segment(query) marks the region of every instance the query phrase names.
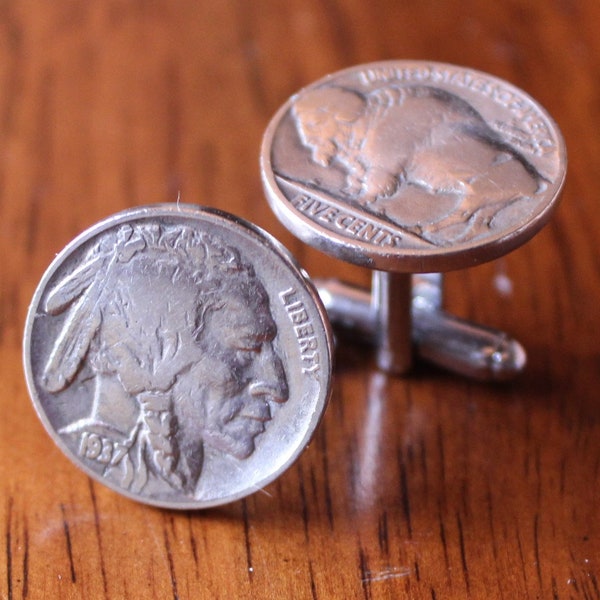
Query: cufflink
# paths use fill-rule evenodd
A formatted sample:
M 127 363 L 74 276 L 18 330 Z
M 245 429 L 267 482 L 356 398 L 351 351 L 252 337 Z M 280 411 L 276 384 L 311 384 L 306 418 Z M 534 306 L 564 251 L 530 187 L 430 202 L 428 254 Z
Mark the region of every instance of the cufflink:
M 29 392 L 43 425 L 62 451 L 87 474 L 128 497 L 148 504 L 179 509 L 205 508 L 230 502 L 259 490 L 290 466 L 308 443 L 324 411 L 331 388 L 331 336 L 325 310 L 314 287 L 280 243 L 248 222 L 217 210 L 177 204 L 137 208 L 114 215 L 83 232 L 59 254 L 44 275 L 34 295 L 27 318 L 24 339 L 24 364 Z
M 267 199 L 279 220 L 302 241 L 334 257 L 373 270 L 371 291 L 358 290 L 336 280 L 317 283 L 332 323 L 361 335 L 376 345 L 379 368 L 400 375 L 409 371 L 415 354 L 470 377 L 496 380 L 509 379 L 523 369 L 527 358 L 521 345 L 504 333 L 462 320 L 442 311 L 442 272 L 473 266 L 499 257 L 528 241 L 548 221 L 558 201 L 566 173 L 566 150 L 558 126 L 535 100 L 511 84 L 484 73 L 447 64 L 407 61 L 391 61 L 357 66 L 325 77 L 292 96 L 273 117 L 265 132 L 261 152 L 261 175 Z

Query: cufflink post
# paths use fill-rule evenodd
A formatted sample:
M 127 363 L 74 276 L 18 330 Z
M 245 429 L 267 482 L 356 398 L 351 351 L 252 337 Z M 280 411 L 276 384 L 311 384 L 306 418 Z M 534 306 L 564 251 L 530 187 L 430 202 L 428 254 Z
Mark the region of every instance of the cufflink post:
M 375 332 L 377 352 L 377 363 L 380 369 L 386 372 L 401 375 L 408 373 L 411 369 L 413 364 L 412 337 L 412 318 L 411 314 L 412 296 L 412 284 L 410 275 L 402 273 L 393 273 L 375 270 L 372 275 L 371 308 L 375 316 Z

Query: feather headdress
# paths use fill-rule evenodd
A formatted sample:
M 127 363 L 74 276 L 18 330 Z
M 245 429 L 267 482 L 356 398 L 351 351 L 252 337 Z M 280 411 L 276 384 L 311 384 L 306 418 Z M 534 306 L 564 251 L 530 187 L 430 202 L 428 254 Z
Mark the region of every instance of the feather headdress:
M 164 267 L 170 272 L 174 284 L 179 277 L 192 278 L 201 286 L 204 300 L 209 304 L 219 296 L 230 274 L 234 272 L 246 272 L 247 276 L 254 277 L 252 266 L 243 263 L 237 249 L 227 244 L 219 237 L 187 227 L 147 224 L 136 226 L 124 225 L 115 232 L 108 232 L 94 245 L 80 264 L 73 271 L 62 278 L 49 292 L 43 302 L 43 309 L 47 314 L 55 316 L 67 312 L 63 325 L 43 371 L 42 385 L 50 392 L 59 392 L 70 385 L 78 373 L 94 339 L 102 325 L 102 312 L 107 294 L 114 294 L 114 272 L 117 265 L 127 263 L 140 253 L 149 253 L 149 259 L 159 270 Z
M 46 389 L 51 392 L 61 391 L 71 383 L 77 373 L 102 322 L 100 303 L 101 296 L 108 283 L 111 266 L 124 255 L 131 256 L 145 245 L 141 237 L 133 235 L 133 229 L 129 226 L 124 226 L 108 238 L 104 237 L 93 247 L 80 266 L 61 280 L 49 293 L 45 299 L 43 309 L 49 314 L 55 316 L 68 310 L 68 314 L 47 362 L 43 374 L 43 383 Z

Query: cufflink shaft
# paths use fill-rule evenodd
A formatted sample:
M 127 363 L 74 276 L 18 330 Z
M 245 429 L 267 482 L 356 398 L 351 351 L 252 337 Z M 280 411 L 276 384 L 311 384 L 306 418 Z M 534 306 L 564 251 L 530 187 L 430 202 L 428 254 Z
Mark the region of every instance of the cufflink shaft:
M 374 334 L 377 351 L 377 364 L 383 371 L 395 374 L 402 375 L 410 371 L 412 367 L 412 317 L 411 313 L 412 297 L 412 280 L 409 274 L 401 274 L 382 271 L 374 271 L 372 275 L 372 285 L 370 303 L 374 321 Z

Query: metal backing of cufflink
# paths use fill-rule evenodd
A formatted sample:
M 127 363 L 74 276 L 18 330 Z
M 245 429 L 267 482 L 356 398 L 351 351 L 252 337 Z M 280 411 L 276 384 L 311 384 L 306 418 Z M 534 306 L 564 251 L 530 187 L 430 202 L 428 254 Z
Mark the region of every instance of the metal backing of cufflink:
M 545 225 L 558 201 L 566 173 L 566 151 L 559 129 L 545 110 L 526 93 L 507 82 L 478 71 L 440 63 L 409 61 L 391 61 L 358 66 L 328 76 L 296 93 L 277 111 L 265 133 L 261 154 L 261 174 L 268 202 L 281 222 L 302 241 L 340 259 L 373 269 L 371 291 L 358 290 L 335 280 L 316 283 L 332 322 L 361 335 L 376 344 L 378 366 L 385 371 L 402 375 L 411 369 L 414 353 L 447 368 L 477 379 L 507 380 L 523 369 L 527 356 L 519 343 L 503 333 L 462 320 L 442 311 L 442 272 L 473 266 L 499 257 L 525 243 Z

